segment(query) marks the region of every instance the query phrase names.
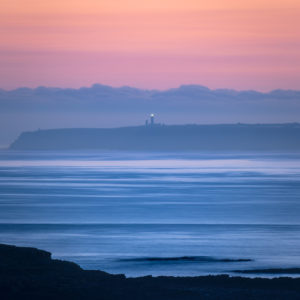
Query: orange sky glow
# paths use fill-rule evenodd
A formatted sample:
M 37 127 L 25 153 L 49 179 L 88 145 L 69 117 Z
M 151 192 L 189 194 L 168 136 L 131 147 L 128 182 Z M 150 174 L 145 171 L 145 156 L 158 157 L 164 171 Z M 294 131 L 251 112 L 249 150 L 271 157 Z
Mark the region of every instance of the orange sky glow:
M 136 87 L 165 89 L 183 84 L 199 84 L 214 88 L 254 89 L 265 91 L 278 88 L 293 89 L 300 89 L 300 0 L 238 0 L 187 0 L 183 1 L 175 0 L 84 0 L 0 0 L 0 88 L 10 89 L 22 86 L 35 87 L 40 85 L 49 86 L 74 87 L 86 86 L 97 83 L 119 86 L 128 85 Z

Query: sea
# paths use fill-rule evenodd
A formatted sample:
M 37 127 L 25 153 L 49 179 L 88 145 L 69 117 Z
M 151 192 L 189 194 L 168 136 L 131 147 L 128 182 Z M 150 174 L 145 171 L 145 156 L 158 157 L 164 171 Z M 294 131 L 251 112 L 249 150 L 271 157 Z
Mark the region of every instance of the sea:
M 94 152 L 88 151 L 74 152 L 18 151 L 0 150 L 0 243 L 34 247 L 50 251 L 55 259 L 74 261 L 85 269 L 101 270 L 114 274 L 124 274 L 129 277 L 146 276 L 192 276 L 224 274 L 246 276 L 237 271 L 273 268 L 300 268 L 300 153 L 232 153 L 120 152 L 114 151 Z M 279 276 L 261 274 L 258 276 Z

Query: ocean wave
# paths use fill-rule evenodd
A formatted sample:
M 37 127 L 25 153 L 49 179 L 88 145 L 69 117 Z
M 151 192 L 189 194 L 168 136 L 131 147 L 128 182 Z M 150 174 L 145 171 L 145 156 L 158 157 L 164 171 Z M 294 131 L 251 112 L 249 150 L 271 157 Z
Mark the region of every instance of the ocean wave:
M 250 274 L 300 274 L 300 268 L 298 267 L 294 267 L 296 268 L 278 268 L 260 269 L 242 270 L 234 270 L 233 272 L 237 273 Z
M 201 262 L 225 262 L 223 263 L 230 262 L 249 262 L 254 260 L 247 258 L 236 258 L 238 259 L 230 258 L 219 258 L 207 256 L 182 256 L 180 257 L 145 257 L 129 258 L 119 259 L 119 261 L 128 262 L 165 262 L 174 261 Z

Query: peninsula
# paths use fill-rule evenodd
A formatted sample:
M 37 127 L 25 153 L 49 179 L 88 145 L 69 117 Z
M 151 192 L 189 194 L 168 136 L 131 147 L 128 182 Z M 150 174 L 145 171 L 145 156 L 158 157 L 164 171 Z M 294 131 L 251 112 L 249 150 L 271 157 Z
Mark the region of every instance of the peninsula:
M 300 124 L 296 123 L 288 124 L 234 124 L 212 125 L 169 125 L 151 124 L 143 126 L 112 128 L 80 128 L 58 129 L 40 130 L 29 132 L 24 132 L 10 145 L 10 149 L 15 150 L 122 150 L 145 151 L 273 151 L 300 151 Z

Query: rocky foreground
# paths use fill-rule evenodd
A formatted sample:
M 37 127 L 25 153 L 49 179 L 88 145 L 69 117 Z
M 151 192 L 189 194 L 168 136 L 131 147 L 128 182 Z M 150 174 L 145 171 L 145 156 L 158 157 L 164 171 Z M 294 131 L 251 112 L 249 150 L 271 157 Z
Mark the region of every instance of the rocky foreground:
M 33 248 L 18 247 L 0 244 L 0 299 L 6 300 L 13 299 L 37 299 L 41 300 L 54 299 L 104 299 L 116 300 L 137 299 L 147 300 L 208 299 L 273 299 L 300 299 L 300 278 L 295 279 L 284 277 L 272 279 L 266 279 L 260 278 L 252 279 L 240 277 L 230 277 L 226 275 L 218 276 L 184 277 L 153 277 L 127 278 L 123 275 L 113 275 L 100 271 L 90 271 L 81 269 L 76 263 L 51 259 L 51 253 Z

